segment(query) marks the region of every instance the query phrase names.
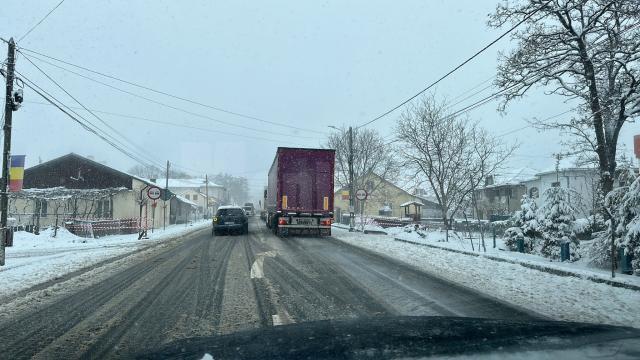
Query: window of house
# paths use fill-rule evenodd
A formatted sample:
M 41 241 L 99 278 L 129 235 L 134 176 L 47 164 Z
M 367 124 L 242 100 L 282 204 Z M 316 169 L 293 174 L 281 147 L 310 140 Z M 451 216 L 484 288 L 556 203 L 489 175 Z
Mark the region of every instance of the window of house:
M 529 196 L 534 199 L 539 197 L 539 189 L 536 187 L 532 187 L 529 191 Z
M 99 218 L 110 218 L 111 216 L 111 208 L 110 199 L 103 199 L 97 201 L 96 208 L 94 212 L 94 217 Z
M 551 185 L 553 187 L 560 187 L 560 182 L 552 182 Z
M 198 195 L 193 195 L 192 201 L 193 200 L 195 201 L 198 200 Z
M 184 195 L 185 199 L 190 200 L 190 195 L 188 194 L 186 194 Z

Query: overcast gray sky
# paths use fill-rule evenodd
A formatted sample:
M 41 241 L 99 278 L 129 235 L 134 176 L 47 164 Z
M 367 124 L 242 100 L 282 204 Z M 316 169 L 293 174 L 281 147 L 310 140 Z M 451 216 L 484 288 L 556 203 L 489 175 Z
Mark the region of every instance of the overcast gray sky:
M 277 146 L 319 146 L 331 126 L 358 125 L 381 114 L 433 81 L 499 35 L 499 31 L 486 28 L 486 15 L 494 9 L 496 1 L 268 1 L 108 1 L 66 0 L 57 10 L 21 42 L 19 46 L 154 88 L 224 109 L 307 130 L 303 131 L 235 116 L 149 92 L 89 74 L 102 81 L 192 114 L 149 102 L 62 71 L 44 63 L 35 62 L 88 108 L 207 129 L 206 131 L 104 114 L 97 114 L 160 163 L 169 161 L 194 174 L 225 172 L 248 177 L 255 197 L 260 192 Z M 32 103 L 44 101 L 31 91 L 25 89 L 25 105 L 14 115 L 13 154 L 27 154 L 27 166 L 71 152 L 92 156 L 124 171 L 135 162 L 118 152 L 50 106 Z M 527 125 L 526 119 L 549 117 L 570 108 L 560 97 L 544 95 L 539 91 L 510 106 L 506 114 L 496 113 L 497 103 L 490 103 L 469 113 L 469 117 L 498 134 Z M 511 47 L 506 38 L 439 85 L 437 95 L 453 99 L 496 74 L 497 52 Z M 559 151 L 557 132 L 539 133 L 530 127 L 509 136 L 522 144 L 509 164 L 512 169 L 526 167 L 541 169 L 552 166 L 551 154 Z M 4 0 L 0 12 L 0 36 L 19 38 L 60 0 Z M 23 57 L 19 56 L 16 69 L 70 106 L 75 104 Z M 386 136 L 392 133 L 398 111 L 372 124 Z M 632 134 L 639 132 L 638 124 L 629 124 L 621 133 L 631 155 Z M 488 90 L 453 107 L 457 110 L 492 93 Z M 91 121 L 99 124 L 98 120 L 85 114 Z

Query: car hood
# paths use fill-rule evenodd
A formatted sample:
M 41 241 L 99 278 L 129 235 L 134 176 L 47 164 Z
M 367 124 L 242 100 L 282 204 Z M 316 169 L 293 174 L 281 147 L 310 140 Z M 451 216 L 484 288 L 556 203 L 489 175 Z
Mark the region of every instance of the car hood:
M 481 358 L 487 356 L 535 358 L 542 352 L 552 356 L 561 356 L 565 359 L 612 355 L 623 358 L 636 358 L 640 356 L 640 329 L 570 322 L 538 321 L 517 321 L 451 317 L 375 317 L 346 320 L 331 320 L 310 322 L 250 330 L 226 335 L 183 339 L 140 355 L 140 359 L 164 359 L 168 358 L 201 359 L 208 353 L 214 359 L 334 359 L 440 357 Z

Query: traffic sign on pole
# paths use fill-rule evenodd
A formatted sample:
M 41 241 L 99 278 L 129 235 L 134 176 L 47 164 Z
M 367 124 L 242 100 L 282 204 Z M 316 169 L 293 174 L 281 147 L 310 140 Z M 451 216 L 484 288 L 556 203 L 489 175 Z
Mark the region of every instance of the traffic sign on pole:
M 368 195 L 366 191 L 367 190 L 362 189 L 358 189 L 356 192 L 356 198 L 361 201 L 366 200 L 366 199 Z
M 157 187 L 153 186 L 152 186 L 148 188 L 147 192 L 148 198 L 152 200 L 156 200 L 160 198 L 161 196 L 161 189 Z

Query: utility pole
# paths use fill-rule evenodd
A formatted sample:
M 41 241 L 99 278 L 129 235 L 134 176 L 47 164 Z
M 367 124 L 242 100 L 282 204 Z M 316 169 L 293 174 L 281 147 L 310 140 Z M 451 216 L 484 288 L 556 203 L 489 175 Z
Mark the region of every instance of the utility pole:
M 5 245 L 8 235 L 7 223 L 8 213 L 8 201 L 9 167 L 11 143 L 12 111 L 14 111 L 13 90 L 15 63 L 15 43 L 12 37 L 8 44 L 7 68 L 6 79 L 6 89 L 4 123 L 3 129 L 4 133 L 4 141 L 2 165 L 2 177 L 0 185 L 1 196 L 0 203 L 0 228 L 1 232 L 0 237 L 0 266 L 4 266 L 5 262 Z
M 165 182 L 165 195 L 163 201 L 163 230 L 166 230 L 166 212 L 167 204 L 166 204 L 168 192 L 168 186 L 169 168 L 170 164 L 168 160 L 167 161 L 166 167 Z
M 556 155 L 555 153 L 556 161 L 555 169 L 556 173 L 556 182 L 560 183 L 559 182 L 559 166 L 561 158 L 561 154 L 559 153 L 557 153 Z
M 205 174 L 205 193 L 206 199 L 205 214 L 205 218 L 207 218 L 208 219 L 210 217 L 209 212 L 209 202 L 208 183 L 208 174 Z
M 354 197 L 355 189 L 354 191 L 353 168 L 353 160 L 354 156 L 353 151 L 353 131 L 350 125 L 348 134 L 349 138 L 348 142 L 349 146 L 348 166 L 349 170 L 349 204 L 350 220 L 349 231 L 352 232 L 354 231 Z

